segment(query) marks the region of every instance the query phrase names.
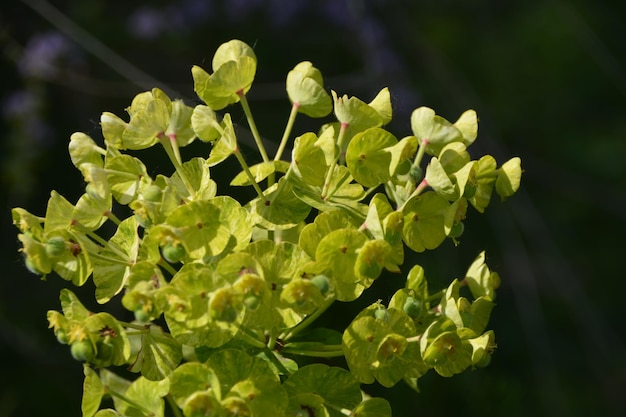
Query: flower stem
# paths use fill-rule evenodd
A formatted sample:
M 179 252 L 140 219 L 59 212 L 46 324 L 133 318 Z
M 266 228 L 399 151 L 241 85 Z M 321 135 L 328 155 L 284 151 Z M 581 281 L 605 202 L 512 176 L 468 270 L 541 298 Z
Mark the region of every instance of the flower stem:
M 277 161 L 281 159 L 283 153 L 287 143 L 293 127 L 296 118 L 298 113 L 299 103 L 294 102 L 292 106 L 288 121 L 284 132 L 278 149 L 274 158 L 274 161 Z
M 152 416 L 155 414 L 154 413 L 140 404 L 122 394 L 121 394 L 106 387 L 106 389 L 107 393 L 114 397 L 116 397 L 127 403 L 141 412 L 145 415 L 148 416 Z
M 299 347 L 297 343 L 293 343 L 295 344 L 287 345 L 280 351 L 288 354 L 294 354 L 303 356 L 318 357 L 322 357 L 326 358 L 344 356 L 344 353 L 342 345 L 329 345 L 321 346 L 318 348 L 313 348 Z
M 324 312 L 332 305 L 335 300 L 334 296 L 326 299 L 324 303 L 319 307 L 311 314 L 307 316 L 300 322 L 295 326 L 288 330 L 281 336 L 279 338 L 284 341 L 288 340 L 296 334 L 306 328 L 312 323 Z
M 257 128 L 253 117 L 246 97 L 242 89 L 237 92 L 240 99 L 240 101 L 248 122 L 248 124 L 252 133 L 260 153 L 264 162 L 269 162 L 269 158 L 266 151 Z
M 170 394 L 169 394 L 165 396 L 166 400 L 175 417 L 183 417 L 183 415 L 181 411 Z
M 234 152 L 234 154 L 239 162 L 245 173 L 259 197 L 263 202 L 267 202 L 267 199 L 260 188 L 249 168 L 242 155 L 238 147 Z
M 159 140 L 166 152 L 170 160 L 174 166 L 190 196 L 193 198 L 195 196 L 195 192 L 182 168 L 182 160 L 180 155 L 180 151 L 174 136 L 167 136 L 163 133 L 158 136 Z

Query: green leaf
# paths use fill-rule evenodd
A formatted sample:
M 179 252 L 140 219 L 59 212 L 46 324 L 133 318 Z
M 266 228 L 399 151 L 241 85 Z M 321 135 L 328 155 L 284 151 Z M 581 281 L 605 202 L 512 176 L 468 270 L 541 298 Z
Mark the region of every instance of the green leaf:
M 326 154 L 321 142 L 314 133 L 309 132 L 295 139 L 292 155 L 292 169 L 294 174 L 298 176 L 307 184 L 315 186 L 323 186 L 324 180 L 328 166 Z
M 336 118 L 339 122 L 353 127 L 356 132 L 364 130 L 371 127 L 379 127 L 383 125 L 383 118 L 377 110 L 354 96 L 350 98 L 346 95 L 339 97 L 335 91 L 331 91 L 334 102 L 334 109 Z
M 439 246 L 444 240 L 446 236 L 445 228 L 446 224 L 446 214 L 450 206 L 447 200 L 435 192 L 429 191 L 409 201 L 404 207 L 402 211 L 404 215 L 403 238 L 404 242 L 413 250 L 417 252 L 422 252 L 428 249 L 433 249 Z
M 379 128 L 371 128 L 355 135 L 350 142 L 347 148 L 346 155 L 346 161 L 349 171 L 356 181 L 367 187 L 374 187 L 384 182 L 388 181 L 391 177 L 389 170 L 389 166 L 391 162 L 391 154 L 384 149 L 390 147 L 398 143 L 396 138 L 386 130 Z
M 498 171 L 498 173 L 495 185 L 495 190 L 501 198 L 503 200 L 513 195 L 519 189 L 522 173 L 520 157 L 514 157 L 503 164 Z
M 471 328 L 476 334 L 480 334 L 484 331 L 487 326 L 494 304 L 489 297 L 482 296 L 478 298 L 472 302 L 469 316 L 470 318 L 469 323 L 466 323 L 466 327 Z
M 301 368 L 287 379 L 284 384 L 285 389 L 289 395 L 290 409 L 297 410 L 305 410 L 309 407 L 314 408 L 316 404 L 310 404 L 311 400 L 320 402 L 330 417 L 340 417 L 344 415 L 340 410 L 353 410 L 361 401 L 361 393 L 359 383 L 350 372 L 344 369 L 321 364 L 312 364 Z M 308 396 L 302 394 L 310 394 Z
M 464 279 L 467 283 L 473 296 L 476 298 L 486 296 L 493 301 L 495 298 L 495 290 L 500 286 L 500 280 L 498 274 L 494 272 L 491 272 L 485 262 L 485 253 L 483 250 L 477 257 L 470 266 L 467 271 Z
M 159 417 L 164 417 L 164 403 L 163 399 L 168 393 L 170 384 L 169 379 L 164 379 L 160 381 L 151 381 L 141 376 L 132 382 L 124 394 L 128 398 L 141 405 L 143 408 L 143 411 L 125 402 L 120 402 L 121 407 L 116 407 L 124 416 L 131 417 L 145 417 L 148 411 L 150 416 Z
M 427 107 L 421 107 L 413 111 L 411 118 L 411 127 L 421 146 L 425 146 L 425 153 L 435 156 L 439 154 L 445 145 L 454 142 L 462 142 L 468 145 L 468 141 L 460 130 L 448 121 L 440 116 L 435 115 L 435 111 Z
M 118 366 L 125 364 L 129 359 L 131 352 L 130 343 L 125 330 L 117 319 L 108 313 L 100 312 L 91 315 L 84 320 L 84 325 L 92 335 L 92 339 L 96 344 L 97 354 L 93 361 L 94 365 L 99 367 Z M 103 352 L 103 343 L 109 344 L 110 352 Z
M 314 258 L 317 247 L 320 241 L 331 232 L 335 230 L 347 228 L 356 228 L 351 218 L 341 210 L 337 209 L 323 212 L 316 216 L 314 222 L 307 224 L 300 233 L 299 242 L 300 247 L 312 258 Z
M 85 377 L 83 384 L 83 394 L 81 403 L 82 417 L 93 417 L 99 409 L 102 398 L 106 392 L 105 388 L 96 372 L 92 370 L 89 366 L 83 364 L 83 369 Z
M 79 168 L 84 163 L 90 163 L 102 167 L 104 163 L 103 160 L 103 154 L 105 151 L 96 144 L 91 137 L 81 132 L 71 134 L 68 148 L 71 160 L 75 167 Z
M 38 241 L 32 238 L 30 234 L 19 234 L 18 237 L 22 244 L 22 250 L 25 255 L 25 261 L 27 268 L 38 275 L 42 275 L 44 276 L 48 274 L 52 271 L 53 263 L 51 258 L 47 253 L 45 245 Z
M 116 232 L 109 241 L 109 245 L 100 252 L 98 257 L 92 260 L 94 266 L 93 279 L 96 286 L 96 300 L 100 303 L 106 303 L 114 296 L 119 293 L 124 286 L 128 277 L 131 267 L 137 259 L 140 241 L 138 233 L 138 224 L 136 218 L 133 216 L 122 221 L 118 227 Z
M 170 110 L 167 103 L 159 98 L 152 98 L 145 101 L 141 107 L 136 112 L 132 113 L 128 124 L 122 135 L 122 145 L 121 149 L 137 150 L 149 148 L 158 142 L 158 136 L 164 133 L 169 126 L 170 118 Z
M 298 104 L 298 111 L 314 118 L 323 117 L 329 114 L 333 110 L 332 101 L 329 95 L 325 90 L 323 84 L 322 73 L 307 60 L 298 64 L 287 74 L 286 87 L 289 98 L 292 104 Z
M 496 179 L 496 161 L 491 155 L 485 155 L 478 160 L 475 166 L 475 177 L 479 178 L 474 181 L 470 178 L 468 182 L 471 186 L 475 188 L 475 191 L 471 197 L 468 197 L 468 200 L 481 214 L 489 204 Z
M 13 224 L 23 233 L 28 233 L 36 239 L 40 241 L 43 240 L 43 234 L 44 234 L 42 226 L 44 219 L 34 215 L 25 210 L 21 208 L 13 208 L 11 212 Z
M 141 336 L 141 349 L 135 361 L 132 365 L 131 370 L 138 371 L 146 378 L 153 381 L 158 381 L 168 377 L 182 359 L 182 349 L 180 344 L 167 333 L 166 333 L 158 326 L 151 325 L 148 333 Z
M 110 213 L 112 206 L 111 196 L 109 193 L 106 197 L 102 198 L 96 195 L 85 193 L 79 199 L 73 211 L 72 218 L 79 223 L 86 229 L 91 231 L 96 230 L 101 227 L 108 218 L 108 213 Z
M 121 155 L 111 158 L 107 158 L 105 165 L 107 172 L 107 179 L 114 198 L 121 204 L 126 205 L 135 199 L 140 188 L 140 183 L 145 178 L 149 178 L 144 164 L 137 158 L 126 155 Z
M 384 387 L 391 387 L 404 377 L 418 377 L 425 372 L 419 353 L 419 346 L 415 343 L 408 343 L 406 338 L 415 336 L 415 327 L 410 317 L 401 310 L 393 309 L 385 309 L 381 304 L 374 304 L 360 313 L 344 332 L 342 340 L 343 348 L 350 371 L 361 383 L 372 383 L 376 378 Z M 383 311 L 382 318 L 378 318 L 378 311 Z
M 64 316 L 70 320 L 83 321 L 92 314 L 89 310 L 87 310 L 74 293 L 70 290 L 65 288 L 60 291 L 60 300 Z
M 196 135 L 191 124 L 191 117 L 194 109 L 185 105 L 182 100 L 176 100 L 172 102 L 171 108 L 171 112 L 169 120 L 169 124 L 164 133 L 169 137 L 174 138 L 178 146 L 183 147 L 188 145 L 195 139 Z
M 338 300 L 343 301 L 351 301 L 357 298 L 363 291 L 364 287 L 359 276 L 357 276 L 355 271 L 358 260 L 358 252 L 365 244 L 368 240 L 364 234 L 354 229 L 340 229 L 331 232 L 320 241 L 316 249 L 315 258 L 320 265 L 326 268 L 330 271 L 331 277 L 336 285 L 336 295 Z
M 176 368 L 170 376 L 170 393 L 177 405 L 182 409 L 189 397 L 196 392 L 200 391 L 212 393 L 219 401 L 222 397 L 220 383 L 218 378 L 213 370 L 205 364 L 196 362 L 189 362 L 183 364 Z
M 52 231 L 59 229 L 68 229 L 72 223 L 72 215 L 74 210 L 74 206 L 62 196 L 55 191 L 52 191 L 50 199 L 48 201 L 45 218 L 44 229 L 44 235 L 48 234 Z
M 449 331 L 441 334 L 436 337 L 423 353 L 424 362 L 429 365 L 433 366 L 436 372 L 442 376 L 449 377 L 462 372 L 472 364 L 472 345 L 467 341 L 460 339 L 456 332 Z
M 277 244 L 270 240 L 254 241 L 243 250 L 255 258 L 263 268 L 263 275 L 268 287 L 272 290 L 271 293 L 272 299 L 271 306 L 280 306 L 280 295 L 283 288 L 293 279 L 298 276 L 303 264 L 307 264 L 311 259 L 299 246 L 290 242 L 281 242 Z M 279 310 L 285 327 L 290 327 L 298 323 L 302 319 L 302 315 L 297 314 L 290 309 L 284 310 Z M 262 318 L 264 314 L 268 321 L 276 319 L 275 315 L 270 317 L 270 314 L 262 310 L 259 314 Z
M 461 114 L 461 115 L 454 124 L 454 125 L 461 133 L 463 137 L 463 142 L 468 145 L 474 142 L 477 136 L 478 132 L 478 118 L 475 111 L 470 109 Z
M 251 357 L 239 350 L 225 349 L 217 352 L 210 357 L 206 363 L 215 373 L 220 382 L 223 398 L 236 397 L 243 399 L 254 415 L 263 416 L 282 416 L 288 404 L 287 394 L 276 375 L 272 372 L 265 360 L 257 357 Z
M 77 233 L 57 230 L 50 233 L 49 237 L 61 237 L 68 243 L 68 249 L 61 255 L 54 259 L 53 270 L 64 279 L 70 281 L 77 286 L 82 286 L 88 279 L 92 272 L 93 265 L 89 256 L 89 252 L 93 251 L 97 251 L 97 247 L 92 241 Z
M 219 46 L 215 54 L 212 63 L 214 73 L 210 75 L 197 66 L 192 67 L 192 73 L 194 80 L 194 89 L 200 98 L 211 108 L 216 111 L 220 110 L 228 105 L 239 101 L 238 91 L 246 94 L 251 87 L 256 71 L 257 60 L 253 50 L 243 42 L 238 40 L 233 40 Z
M 466 147 L 462 142 L 453 142 L 444 146 L 439 154 L 438 158 L 443 168 L 448 175 L 454 174 L 470 162 L 470 157 Z
M 391 407 L 388 401 L 382 398 L 369 398 L 360 403 L 352 412 L 349 416 L 358 417 L 392 417 L 392 412 Z
M 495 335 L 493 331 L 489 331 L 476 338 L 468 340 L 473 349 L 472 356 L 472 365 L 479 366 L 484 366 L 485 363 L 489 363 L 490 358 L 491 354 L 496 347 L 495 340 Z
M 413 158 L 416 153 L 418 145 L 417 137 L 413 136 L 409 136 L 402 139 L 397 143 L 385 149 L 390 154 L 391 158 L 388 168 L 391 177 L 398 175 L 404 166 Z
M 427 167 L 425 177 L 428 184 L 437 194 L 449 200 L 455 200 L 458 196 L 458 190 L 452 182 L 437 157 L 432 157 Z
M 216 165 L 228 158 L 237 148 L 237 141 L 230 115 L 229 113 L 225 114 L 221 124 L 222 126 L 222 130 L 220 138 L 215 142 L 207 161 L 208 166 L 211 167 Z
M 207 200 L 213 197 L 217 194 L 217 184 L 211 178 L 208 161 L 200 157 L 196 157 L 184 162 L 182 166 L 182 170 L 187 180 L 194 192 L 194 200 Z M 188 190 L 177 171 L 172 176 L 172 182 L 183 198 L 188 198 L 192 197 L 187 192 Z
M 125 149 L 122 138 L 123 134 L 129 124 L 115 114 L 108 112 L 103 112 L 100 118 L 100 123 L 103 136 L 107 145 L 117 149 Z
M 392 119 L 392 113 L 391 96 L 388 88 L 386 87 L 382 89 L 377 95 L 369 104 L 370 107 L 377 111 L 380 116 L 382 120 L 382 125 L 388 124 Z
M 249 203 L 250 211 L 253 222 L 257 225 L 270 230 L 283 230 L 292 228 L 296 226 L 307 217 L 312 208 L 294 194 L 292 183 L 283 176 L 277 183 L 269 187 L 264 193 L 265 199 L 258 197 L 253 200 Z
M 196 135 L 204 142 L 213 142 L 221 136 L 221 127 L 217 120 L 215 112 L 209 107 L 205 105 L 197 105 L 193 110 L 191 118 L 191 125 Z
M 166 219 L 167 225 L 174 227 L 177 232 L 179 241 L 184 247 L 189 258 L 198 260 L 219 255 L 228 246 L 231 234 L 227 227 L 223 223 L 222 218 L 227 218 L 228 213 L 223 213 L 219 204 L 215 204 L 209 201 L 194 201 L 179 207 L 172 212 Z

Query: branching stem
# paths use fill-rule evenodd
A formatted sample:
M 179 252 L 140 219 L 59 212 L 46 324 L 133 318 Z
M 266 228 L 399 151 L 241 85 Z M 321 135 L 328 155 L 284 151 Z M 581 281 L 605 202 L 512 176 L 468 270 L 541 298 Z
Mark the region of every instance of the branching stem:
M 245 94 L 242 89 L 236 92 L 240 99 L 240 101 L 248 122 L 248 124 L 252 133 L 260 153 L 264 162 L 269 162 L 269 158 L 266 151 L 257 128 L 253 117 Z

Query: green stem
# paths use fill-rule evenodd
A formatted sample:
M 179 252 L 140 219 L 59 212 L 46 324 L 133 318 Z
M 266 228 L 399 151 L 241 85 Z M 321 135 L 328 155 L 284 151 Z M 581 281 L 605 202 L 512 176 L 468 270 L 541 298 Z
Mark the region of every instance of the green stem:
M 249 334 L 249 330 L 242 326 L 241 326 L 239 330 L 241 330 L 237 333 L 237 337 L 254 347 L 262 349 L 266 349 L 267 347 L 264 342 Z
M 444 294 L 445 292 L 445 290 L 441 290 L 429 296 L 426 300 L 428 302 L 439 301 Z
M 342 178 L 338 181 L 337 181 L 336 185 L 328 194 L 325 198 L 326 200 L 330 200 L 334 195 L 342 186 L 348 179 L 350 175 L 349 171 L 346 170 Z
M 195 192 L 191 184 L 183 170 L 182 165 L 182 161 L 177 143 L 174 136 L 170 137 L 163 133 L 158 136 L 159 140 L 167 154 L 170 160 L 174 166 L 190 196 L 193 198 L 195 196 Z
M 270 360 L 283 375 L 290 375 L 291 373 L 283 364 L 277 356 L 276 358 L 276 353 L 268 348 L 267 347 L 264 351 L 269 360 Z
M 300 322 L 295 326 L 288 330 L 281 336 L 278 337 L 284 341 L 288 341 L 292 337 L 299 332 L 305 329 L 312 323 L 332 305 L 335 300 L 334 296 L 326 299 L 324 303 L 319 307 L 311 314 L 307 316 Z
M 277 161 L 281 159 L 283 153 L 287 143 L 293 127 L 296 118 L 298 113 L 299 103 L 294 102 L 292 106 L 288 121 L 284 132 L 278 149 L 274 158 L 274 161 Z
M 149 330 L 150 325 L 140 325 L 128 322 L 121 321 L 117 321 L 124 327 L 126 327 L 132 329 L 141 331 L 145 331 Z
M 269 162 L 269 158 L 266 151 L 257 128 L 254 120 L 246 97 L 242 89 L 237 92 L 240 99 L 240 101 L 248 122 L 248 124 L 252 133 L 260 153 L 264 162 Z
M 96 233 L 85 228 L 79 223 L 77 222 L 72 225 L 77 228 L 82 232 L 95 241 L 104 248 L 105 248 L 113 252 L 123 260 L 125 264 L 131 264 L 131 261 L 125 253 L 119 249 L 109 241 L 107 241 L 98 235 Z M 89 252 L 90 257 L 94 255 L 97 257 L 106 258 L 95 252 Z
M 178 272 L 178 271 L 163 259 L 161 258 L 156 264 L 164 269 L 173 276 Z
M 148 416 L 154 416 L 155 414 L 140 404 L 122 394 L 121 394 L 106 387 L 106 389 L 107 393 L 114 397 L 116 397 L 127 403 L 141 412 L 145 415 Z
M 125 266 L 130 267 L 134 264 L 128 260 L 121 259 L 117 258 L 113 258 L 106 256 L 104 256 L 98 253 L 90 251 L 87 251 L 89 258 L 94 259 L 100 260 L 100 261 L 108 263 L 113 263 Z
M 168 394 L 165 398 L 171 410 L 175 417 L 183 417 L 183 414 L 179 407 L 176 404 L 174 400 L 171 395 L 172 394 Z
M 415 159 L 413 163 L 413 166 L 420 166 L 421 162 L 422 159 L 425 154 L 425 149 L 429 142 L 427 139 L 423 139 L 418 149 Z
M 118 217 L 114 215 L 111 211 L 107 211 L 106 213 L 105 211 L 105 216 L 118 226 L 120 225 L 121 221 Z
M 321 198 L 325 200 L 328 193 L 332 177 L 333 177 L 335 168 L 337 164 L 341 157 L 343 147 L 345 138 L 345 134 L 350 124 L 345 123 L 341 123 L 341 125 L 338 137 L 338 146 L 339 152 L 335 157 L 328 170 L 326 175 L 322 192 Z
M 264 195 L 250 170 L 241 153 L 238 148 L 234 150 L 234 154 L 239 162 L 245 173 L 259 197 L 265 203 L 267 203 L 267 199 Z
M 302 356 L 319 357 L 325 358 L 345 356 L 342 345 L 327 345 L 322 348 L 317 349 L 313 348 L 299 348 L 296 343 L 292 345 L 286 345 L 281 351 L 282 353 L 293 354 Z

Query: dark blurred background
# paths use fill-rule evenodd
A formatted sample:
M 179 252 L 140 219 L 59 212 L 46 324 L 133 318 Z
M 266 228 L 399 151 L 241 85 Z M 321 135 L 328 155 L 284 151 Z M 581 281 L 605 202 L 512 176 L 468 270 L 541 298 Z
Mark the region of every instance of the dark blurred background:
M 14 0 L 0 5 L 0 136 L 2 271 L 0 281 L 0 416 L 80 415 L 83 370 L 47 328 L 46 310 L 59 309 L 58 292 L 68 284 L 53 274 L 44 283 L 24 268 L 9 210 L 16 205 L 42 216 L 52 188 L 75 202 L 81 193 L 82 179 L 66 154 L 70 133 L 83 131 L 100 141 L 99 116 L 105 110 L 121 115 L 135 94 L 157 85 L 191 105 L 197 104 L 189 69 L 196 63 L 209 69 L 213 53 L 220 44 L 236 37 L 253 46 L 259 60 L 256 82 L 248 96 L 260 130 L 269 142 L 277 142 L 290 111 L 283 84 L 287 72 L 301 60 L 310 60 L 323 72 L 327 87 L 369 101 L 384 86 L 391 88 L 396 116 L 389 128 L 398 138 L 411 134 L 409 120 L 412 109 L 425 104 L 452 121 L 470 107 L 480 115 L 479 139 L 470 149 L 474 156 L 490 153 L 501 163 L 512 156 L 521 156 L 525 171 L 520 192 L 502 205 L 495 197 L 483 217 L 471 210 L 460 247 L 448 242 L 439 250 L 415 256 L 410 261 L 424 265 L 434 288 L 462 275 L 475 256 L 485 248 L 490 267 L 500 273 L 503 283 L 491 321 L 499 346 L 489 367 L 446 379 L 432 372 L 420 380 L 421 395 L 400 384 L 391 390 L 368 389 L 391 400 L 395 416 L 552 416 L 623 415 L 626 409 L 626 356 L 623 313 L 626 218 L 626 14 L 622 1 L 556 0 L 499 1 L 495 0 L 399 1 L 371 0 L 294 0 L 64 1 Z M 364 300 L 389 297 L 400 283 L 393 276 L 379 280 Z M 318 127 L 300 116 L 294 129 L 300 132 Z M 77 291 L 86 300 L 93 299 L 93 289 L 89 284 Z M 231 108 L 236 122 L 246 125 L 237 107 Z M 347 305 L 333 312 L 350 316 Z M 165 161 L 158 168 L 172 170 Z

